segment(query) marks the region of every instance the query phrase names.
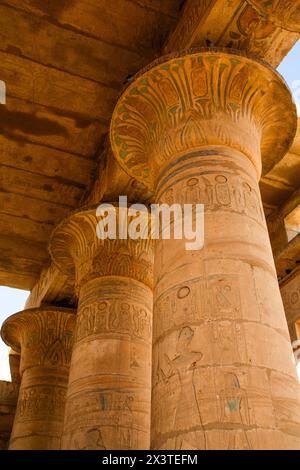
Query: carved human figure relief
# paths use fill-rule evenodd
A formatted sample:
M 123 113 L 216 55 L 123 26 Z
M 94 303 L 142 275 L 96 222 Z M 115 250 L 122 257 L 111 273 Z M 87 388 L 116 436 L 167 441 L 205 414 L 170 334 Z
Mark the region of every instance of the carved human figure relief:
M 242 449 L 247 450 L 251 450 L 251 446 L 244 426 L 250 426 L 250 418 L 248 398 L 246 390 L 242 389 L 238 378 L 235 373 L 230 372 L 225 374 L 224 379 L 225 388 L 220 393 L 220 408 L 221 412 L 220 419 L 221 423 L 228 423 L 241 424 L 242 433 L 229 433 L 229 437 L 228 450 Z
M 191 327 L 186 326 L 180 330 L 177 341 L 175 358 L 171 359 L 166 355 L 165 359 L 169 367 L 169 376 L 177 373 L 179 380 L 180 392 L 175 412 L 173 429 L 182 430 L 192 429 L 193 431 L 188 434 L 188 440 L 193 449 L 206 449 L 206 438 L 203 426 L 201 413 L 198 402 L 194 377 L 195 372 L 203 356 L 202 352 L 192 350 L 191 345 L 195 332 Z M 183 449 L 183 438 L 180 433 L 176 438 L 175 449 Z M 202 440 L 198 435 L 194 429 L 196 428 L 202 430 Z M 187 435 L 184 439 L 187 442 Z

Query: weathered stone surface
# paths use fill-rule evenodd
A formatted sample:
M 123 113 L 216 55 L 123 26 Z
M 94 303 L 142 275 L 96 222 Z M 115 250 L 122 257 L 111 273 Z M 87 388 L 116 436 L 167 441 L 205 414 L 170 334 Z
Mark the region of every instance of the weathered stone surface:
M 287 276 L 285 280 L 281 282 L 280 287 L 282 297 L 284 305 L 291 338 L 292 342 L 300 339 L 300 278 L 299 267 L 291 276 Z
M 293 0 L 288 2 L 284 0 L 280 1 L 248 0 L 186 0 L 183 12 L 177 26 L 171 34 L 165 45 L 164 52 L 172 52 L 198 46 L 212 46 L 233 48 L 252 53 L 264 59 L 273 66 L 277 66 L 299 38 L 300 29 L 298 20 L 299 12 L 298 7 L 300 2 Z
M 118 161 L 125 171 L 151 188 L 155 188 L 166 166 L 171 163 L 175 155 L 181 155 L 206 146 L 217 146 L 226 145 L 243 153 L 253 162 L 260 177 L 262 164 L 263 175 L 268 172 L 284 155 L 289 148 L 296 133 L 296 110 L 289 91 L 279 75 L 266 65 L 237 52 L 210 48 L 192 52 L 185 55 L 172 55 L 155 62 L 147 69 L 138 74 L 135 80 L 121 97 L 113 114 L 110 133 L 113 150 Z
M 299 198 L 300 176 L 300 129 L 288 152 L 295 130 L 295 111 L 286 87 L 270 66 L 276 67 L 299 38 L 300 0 L 69 0 L 7 0 L 0 5 L 0 77 L 7 85 L 7 105 L 0 105 L 0 284 L 32 290 L 25 308 L 39 308 L 12 319 L 30 332 L 46 306 L 80 307 L 65 417 L 62 395 L 66 389 L 68 370 L 41 366 L 27 367 L 22 373 L 21 395 L 11 446 L 23 448 L 58 448 L 64 418 L 64 449 L 135 449 L 149 446 L 153 246 L 119 240 L 102 244 L 95 236 L 95 210 L 78 209 L 116 200 L 125 194 L 130 202 L 205 203 L 206 244 L 201 253 L 185 252 L 182 240 L 156 242 L 153 366 L 152 445 L 156 448 L 281 448 L 299 448 L 299 404 L 288 336 L 267 232 L 268 228 L 292 341 L 297 339 L 300 235 L 289 241 L 285 223 L 300 224 Z M 7 447 L 17 399 L 20 354 L 10 353 L 10 364 L 13 383 L 0 384 L 0 447 Z M 107 137 L 111 116 L 122 86 L 128 87 L 114 114 L 112 126 L 113 153 Z M 162 53 L 173 53 L 149 66 L 133 79 L 133 75 Z M 209 48 L 207 52 L 179 52 L 198 46 Z M 29 431 L 38 434 L 43 427 L 44 437 L 24 438 Z M 49 257 L 48 242 L 55 227 L 50 249 L 54 262 Z
M 60 448 L 65 404 L 65 398 L 71 354 L 73 343 L 73 333 L 75 325 L 75 315 L 73 310 L 50 308 L 31 309 L 20 312 L 8 318 L 4 323 L 1 330 L 2 339 L 17 352 L 21 352 L 21 361 L 20 366 L 21 382 L 16 413 L 12 433 L 10 440 L 9 449 L 14 450 L 51 450 Z
M 261 14 L 268 18 L 273 22 L 278 25 L 282 28 L 291 31 L 300 33 L 300 4 L 299 0 L 274 0 L 270 1 L 260 0 L 246 0 L 251 5 Z
M 245 56 L 226 50 L 202 50 L 164 58 L 140 73 L 120 98 L 112 118 L 111 141 L 115 156 L 126 171 L 156 191 L 155 202 L 172 204 L 205 203 L 205 245 L 201 251 L 185 251 L 185 240 L 157 240 L 154 263 L 154 294 L 151 445 L 155 449 L 237 449 L 300 448 L 300 390 L 297 382 L 291 347 L 258 185 L 261 169 L 266 172 L 287 150 L 295 134 L 296 112 L 290 94 L 283 81 L 269 67 Z M 286 117 L 284 129 L 276 111 L 278 104 Z
M 70 277 L 75 276 L 75 284 L 79 299 L 76 338 L 72 357 L 68 390 L 63 438 L 63 449 L 88 449 L 92 450 L 117 449 L 142 449 L 149 448 L 150 438 L 151 358 L 152 320 L 152 280 L 153 248 L 150 240 L 100 240 L 96 234 L 98 220 L 95 209 L 88 209 L 74 214 L 56 229 L 51 240 L 50 250 L 54 262 Z
M 19 384 L 5 381 L 0 381 L 0 450 L 7 450 L 12 429 L 13 425 L 14 417 L 18 398 L 19 388 Z

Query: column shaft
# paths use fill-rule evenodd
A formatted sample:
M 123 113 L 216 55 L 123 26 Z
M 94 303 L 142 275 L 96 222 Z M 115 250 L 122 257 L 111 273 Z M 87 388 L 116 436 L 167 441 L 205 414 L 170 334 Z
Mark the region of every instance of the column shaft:
M 64 448 L 91 449 L 144 449 L 149 448 L 150 415 L 151 341 L 152 293 L 149 288 L 132 279 L 104 277 L 89 282 L 82 288 L 79 302 L 76 344 L 73 352 L 64 429 Z

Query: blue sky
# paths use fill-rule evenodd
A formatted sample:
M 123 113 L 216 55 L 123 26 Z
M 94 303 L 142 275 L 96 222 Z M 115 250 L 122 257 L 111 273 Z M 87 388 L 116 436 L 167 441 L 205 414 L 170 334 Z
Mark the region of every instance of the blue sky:
M 0 286 L 0 325 L 10 315 L 19 311 L 23 309 L 25 303 L 29 293 L 28 291 L 18 290 Z M 9 348 L 1 341 L 0 344 L 0 380 L 10 380 L 10 376 L 8 360 L 8 352 Z
M 282 63 L 278 69 L 279 71 L 284 77 L 293 92 L 295 100 L 298 105 L 298 114 L 300 117 L 300 41 L 299 41 Z M 0 312 L 0 324 L 10 315 L 23 309 L 27 297 L 29 293 L 25 291 L 7 288 L 0 286 L 0 303 L 1 307 Z M 0 340 L 0 380 L 10 380 L 10 376 L 8 364 L 8 355 L 7 357 L 8 350 L 7 346 Z
M 298 110 L 298 116 L 300 116 L 300 40 L 291 51 L 281 64 L 278 69 L 278 70 L 283 76 L 293 92 L 294 98 L 297 104 Z

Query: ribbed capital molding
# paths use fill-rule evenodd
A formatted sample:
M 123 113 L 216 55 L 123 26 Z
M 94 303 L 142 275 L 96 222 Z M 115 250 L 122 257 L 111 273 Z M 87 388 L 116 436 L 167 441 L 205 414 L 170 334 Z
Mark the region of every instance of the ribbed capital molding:
M 113 151 L 120 164 L 129 175 L 144 183 L 151 189 L 155 189 L 162 170 L 169 164 L 174 162 L 182 155 L 205 148 L 221 146 L 237 150 L 247 156 L 254 164 L 258 175 L 266 173 L 287 151 L 295 135 L 297 122 L 296 108 L 286 84 L 277 72 L 263 62 L 229 49 L 199 49 L 161 58 L 137 75 L 121 96 L 113 114 L 110 133 Z
M 55 307 L 43 308 L 25 310 L 15 314 L 8 318 L 3 324 L 1 331 L 1 336 L 4 342 L 11 347 L 18 353 L 21 353 L 20 373 L 22 375 L 24 371 L 30 368 L 41 366 L 49 368 L 60 368 L 69 367 L 73 343 L 73 336 L 75 325 L 76 316 L 74 310 Z
M 300 32 L 300 0 L 246 0 L 249 4 L 253 6 L 259 13 L 267 17 L 278 26 L 282 27 L 282 28 L 292 32 Z
M 138 240 L 126 239 L 104 240 L 97 237 L 97 225 L 100 220 L 96 213 L 96 207 L 80 210 L 73 214 L 55 229 L 52 236 L 49 249 L 54 263 L 70 277 L 75 277 L 75 283 L 77 294 L 80 287 L 85 283 L 96 278 L 112 276 L 130 277 L 152 288 L 153 243 L 150 238 Z M 119 209 L 115 206 L 117 230 L 119 223 Z M 129 216 L 128 223 L 132 220 Z M 124 217 L 127 212 L 123 212 Z

